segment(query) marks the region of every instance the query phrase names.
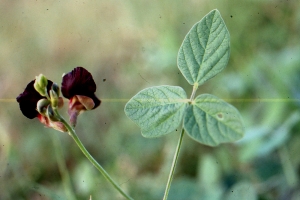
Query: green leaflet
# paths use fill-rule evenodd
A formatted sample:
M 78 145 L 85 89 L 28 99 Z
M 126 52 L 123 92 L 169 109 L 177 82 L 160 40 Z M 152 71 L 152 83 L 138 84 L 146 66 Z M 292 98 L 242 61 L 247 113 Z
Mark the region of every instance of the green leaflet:
M 168 134 L 176 129 L 181 123 L 183 118 L 183 126 L 188 135 L 197 141 L 206 145 L 215 146 L 221 143 L 228 142 L 232 142 L 241 138 L 244 133 L 242 121 L 241 117 L 237 109 L 220 99 L 212 95 L 206 94 L 200 95 L 194 101 L 193 99 L 198 86 L 213 77 L 225 68 L 228 62 L 230 53 L 230 36 L 225 24 L 218 10 L 211 10 L 206 16 L 193 26 L 186 36 L 179 50 L 177 61 L 180 70 L 186 79 L 193 86 L 193 92 L 191 96 L 192 103 L 189 106 L 185 91 L 182 88 L 173 86 L 161 86 L 148 88 L 141 91 L 132 98 L 125 106 L 125 113 L 131 119 L 142 129 L 142 135 L 146 137 L 157 137 Z
M 175 86 L 158 86 L 144 89 L 131 98 L 125 106 L 125 114 L 141 128 L 142 134 L 145 137 L 157 137 L 168 134 L 173 131 L 181 124 L 184 113 L 188 104 L 188 100 L 185 91 L 181 87 Z
M 225 68 L 228 62 L 230 53 L 230 36 L 225 24 L 218 10 L 213 10 L 209 13 L 197 23 L 191 29 L 186 36 L 179 50 L 177 61 L 180 70 L 188 82 L 193 86 L 196 82 L 200 85 L 209 79 L 213 77 Z
M 236 108 L 215 96 L 208 94 L 203 94 L 198 96 L 187 109 L 185 114 L 184 121 L 184 128 L 189 136 L 201 143 L 211 146 L 215 146 L 221 143 L 228 142 L 232 142 L 239 139 L 243 137 L 244 131 L 241 116 Z

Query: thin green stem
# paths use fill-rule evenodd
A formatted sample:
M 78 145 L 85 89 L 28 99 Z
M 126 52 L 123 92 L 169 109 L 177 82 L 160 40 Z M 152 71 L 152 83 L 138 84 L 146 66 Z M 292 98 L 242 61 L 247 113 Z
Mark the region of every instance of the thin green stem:
M 177 163 L 180 150 L 184 133 L 184 129 L 182 126 L 182 129 L 178 142 L 175 153 L 172 164 L 168 179 L 168 180 L 165 191 L 164 195 L 163 200 L 167 200 L 167 199 L 169 192 L 172 180 L 174 175 L 175 169 Z M 190 102 L 192 102 L 193 101 L 197 90 L 199 85 L 197 84 L 199 83 L 195 83 L 193 86 L 193 90 L 190 98 Z
M 129 200 L 133 200 L 133 198 L 132 198 L 125 193 L 119 186 L 119 185 L 115 183 L 115 182 L 110 176 L 104 169 L 90 154 L 84 146 L 81 141 L 78 137 L 74 129 L 66 122 L 64 118 L 60 116 L 60 115 L 55 108 L 54 111 L 57 116 L 58 116 L 60 121 L 64 124 L 68 131 L 70 136 L 72 137 L 80 149 L 83 153 L 88 159 L 98 170 L 105 178 L 108 181 L 114 186 L 114 188 L 118 190 L 125 198 Z
M 174 175 L 175 169 L 177 163 L 180 150 L 181 146 L 184 133 L 184 129 L 182 127 L 182 131 L 180 135 L 176 149 L 173 160 L 169 176 L 165 191 L 164 195 L 163 200 L 167 200 L 168 195 L 170 188 L 172 180 Z
M 197 90 L 199 85 L 197 84 L 199 83 L 195 83 L 193 86 L 193 90 L 190 98 L 190 101 L 193 101 Z

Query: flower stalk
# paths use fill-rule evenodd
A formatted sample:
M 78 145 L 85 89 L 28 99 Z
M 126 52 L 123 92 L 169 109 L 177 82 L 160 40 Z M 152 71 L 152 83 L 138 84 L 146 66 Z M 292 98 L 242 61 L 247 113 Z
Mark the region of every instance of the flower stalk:
M 133 198 L 132 198 L 123 191 L 120 187 L 110 176 L 104 169 L 91 155 L 87 150 L 77 135 L 75 131 L 72 126 L 71 127 L 62 116 L 58 113 L 56 109 L 53 110 L 55 114 L 59 119 L 60 122 L 62 122 L 68 131 L 69 134 L 73 139 L 82 152 L 87 158 L 97 169 L 105 178 L 105 179 L 113 185 L 115 189 L 119 191 L 125 198 L 129 200 L 133 200 Z

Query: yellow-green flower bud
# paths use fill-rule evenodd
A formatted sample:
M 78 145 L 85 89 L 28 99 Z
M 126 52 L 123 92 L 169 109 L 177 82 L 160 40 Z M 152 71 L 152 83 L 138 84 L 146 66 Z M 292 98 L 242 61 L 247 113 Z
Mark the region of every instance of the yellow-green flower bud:
M 50 101 L 46 99 L 40 99 L 37 103 L 37 110 L 40 114 L 45 115 L 46 113 L 47 108 L 50 103 Z
M 57 108 L 58 106 L 58 98 L 59 98 L 57 94 L 57 93 L 52 90 L 49 91 L 50 93 L 51 104 L 53 108 Z
M 48 81 L 46 77 L 42 74 L 41 73 L 38 77 L 37 75 L 34 85 L 35 90 L 41 95 L 43 96 L 47 96 L 47 89 Z

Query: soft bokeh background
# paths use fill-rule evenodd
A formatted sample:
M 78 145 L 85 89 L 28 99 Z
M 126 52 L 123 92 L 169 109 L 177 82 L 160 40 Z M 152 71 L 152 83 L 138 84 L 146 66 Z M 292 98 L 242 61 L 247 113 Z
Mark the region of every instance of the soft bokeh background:
M 121 186 L 135 199 L 149 200 L 162 198 L 179 132 L 175 132 L 161 138 L 153 139 L 142 138 L 138 127 L 125 116 L 123 109 L 126 101 L 139 91 L 147 87 L 158 85 L 180 85 L 190 94 L 192 87 L 188 85 L 176 66 L 177 52 L 185 35 L 193 25 L 211 10 L 217 8 L 221 13 L 231 35 L 231 56 L 227 69 L 200 87 L 198 93 L 209 93 L 224 99 L 243 99 L 229 102 L 240 110 L 245 122 L 246 136 L 242 141 L 234 144 L 224 144 L 214 148 L 202 145 L 185 136 L 174 180 L 172 184 L 169 199 L 232 199 L 238 187 L 244 191 L 245 199 L 300 199 L 299 179 L 300 169 L 300 115 L 299 111 L 300 83 L 300 1 L 292 0 L 220 0 L 216 1 L 204 0 L 154 0 L 150 1 L 140 0 L 123 1 L 111 0 L 101 1 L 91 0 L 79 1 L 21 0 L 17 1 L 1 0 L 0 5 L 0 161 L 0 199 L 6 200 L 33 199 L 89 199 L 91 194 L 92 199 L 122 199 L 118 193 L 86 159 L 68 135 L 46 128 L 36 120 L 30 120 L 22 116 L 15 98 L 36 75 L 43 73 L 51 80 L 60 84 L 62 74 L 68 72 L 78 65 L 88 69 L 93 75 L 97 85 L 97 94 L 103 101 L 102 105 L 95 110 L 81 115 L 76 129 L 85 146 Z

